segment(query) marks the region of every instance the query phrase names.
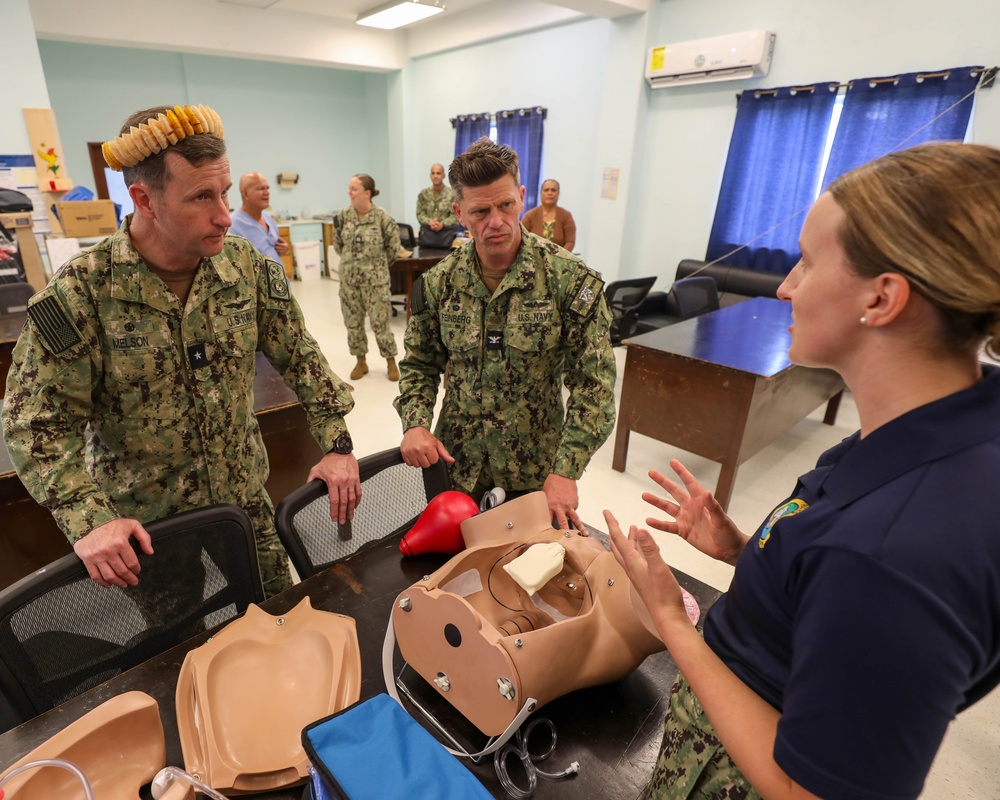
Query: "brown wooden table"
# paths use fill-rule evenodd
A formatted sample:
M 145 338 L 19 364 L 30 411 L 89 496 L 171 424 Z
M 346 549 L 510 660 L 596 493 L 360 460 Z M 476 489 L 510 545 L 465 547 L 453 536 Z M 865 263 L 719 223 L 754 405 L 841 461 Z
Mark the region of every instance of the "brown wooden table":
M 5 315 L 0 315 L 0 398 L 4 397 L 6 380 L 12 361 L 12 351 L 27 318 L 27 312 Z
M 397 258 L 390 266 L 390 277 L 393 292 L 397 294 L 404 293 L 406 298 L 406 315 L 408 320 L 410 315 L 410 303 L 413 285 L 415 278 L 435 265 L 452 252 L 452 249 L 441 249 L 423 248 L 417 247 L 412 256 L 405 258 Z
M 753 299 L 626 340 L 627 349 L 612 467 L 618 471 L 625 471 L 630 434 L 635 431 L 720 463 L 722 467 L 714 494 L 724 509 L 729 506 L 738 466 L 765 447 L 823 403 L 828 402 L 824 423 L 833 424 L 845 384 L 834 371 L 801 367 L 788 361 L 790 304 L 770 298 Z
M 564 781 L 539 780 L 535 798 L 635 799 L 651 774 L 662 735 L 662 723 L 677 668 L 668 653 L 662 652 L 648 658 L 633 674 L 612 684 L 575 691 L 543 707 L 537 714 L 554 721 L 559 741 L 550 759 L 539 766 L 544 770 L 558 772 L 575 760 L 580 762 L 580 773 Z M 261 604 L 271 614 L 283 614 L 308 595 L 314 607 L 347 615 L 356 619 L 362 663 L 362 700 L 384 691 L 381 667 L 381 649 L 390 609 L 397 594 L 443 564 L 446 558 L 435 554 L 406 558 L 398 552 L 398 537 L 390 537 Z M 165 733 L 168 765 L 183 765 L 176 724 L 174 692 L 184 654 L 210 636 L 207 632 L 0 736 L 0 769 L 5 768 L 93 708 L 125 691 L 144 691 L 157 701 Z M 678 571 L 679 582 L 695 596 L 704 613 L 715 601 L 720 592 Z M 495 775 L 491 756 L 481 765 L 469 767 L 495 798 L 508 797 Z M 302 786 L 253 795 L 262 800 L 299 800 L 303 793 Z M 406 678 L 408 687 L 421 680 L 409 669 Z M 470 743 L 483 744 L 486 738 L 481 736 Z M 402 663 L 397 649 L 397 668 Z
M 270 474 L 265 486 L 274 505 L 305 482 L 310 469 L 324 454 L 311 435 L 304 410 L 293 393 L 263 355 L 257 353 L 257 373 L 254 385 L 254 408 L 270 463 Z M 33 500 L 14 471 L 6 446 L 0 446 L 0 515 L 4 521 L 0 539 L 0 589 L 72 551 L 70 546 L 48 511 Z

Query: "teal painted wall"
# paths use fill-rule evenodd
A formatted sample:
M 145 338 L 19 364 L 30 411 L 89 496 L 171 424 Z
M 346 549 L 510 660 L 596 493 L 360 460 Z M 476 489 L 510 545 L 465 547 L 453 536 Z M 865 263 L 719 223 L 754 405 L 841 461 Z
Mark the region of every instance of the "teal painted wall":
M 300 215 L 305 209 L 314 214 L 338 209 L 346 205 L 346 187 L 351 174 L 364 171 L 376 175 L 389 169 L 386 148 L 386 76 L 351 71 L 170 52 L 47 41 L 39 41 L 39 50 L 70 173 L 76 183 L 94 187 L 86 146 L 87 141 L 104 141 L 116 135 L 124 119 L 135 110 L 158 104 L 204 103 L 216 109 L 223 121 L 234 183 L 247 171 L 261 171 L 272 183 L 272 208 Z M 276 189 L 276 174 L 283 171 L 300 173 L 300 183 L 292 190 Z M 231 204 L 239 206 L 238 192 L 232 192 Z
M 4 0 L 0 18 L 2 18 L 4 61 L 8 67 L 5 71 L 2 95 L 0 101 L 0 154 L 17 155 L 30 153 L 30 145 L 24 123 L 22 108 L 49 108 L 49 98 L 29 7 L 28 0 Z

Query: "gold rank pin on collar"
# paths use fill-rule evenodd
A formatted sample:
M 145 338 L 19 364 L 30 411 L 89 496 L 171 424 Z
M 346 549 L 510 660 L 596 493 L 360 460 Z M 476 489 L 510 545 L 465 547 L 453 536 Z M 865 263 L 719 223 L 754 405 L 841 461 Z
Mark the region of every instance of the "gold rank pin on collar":
M 208 133 L 223 139 L 224 131 L 220 116 L 211 108 L 200 104 L 196 106 L 175 106 L 146 121 L 102 145 L 102 152 L 109 167 L 117 172 L 129 167 L 133 167 L 148 157 L 155 155 L 189 136 Z

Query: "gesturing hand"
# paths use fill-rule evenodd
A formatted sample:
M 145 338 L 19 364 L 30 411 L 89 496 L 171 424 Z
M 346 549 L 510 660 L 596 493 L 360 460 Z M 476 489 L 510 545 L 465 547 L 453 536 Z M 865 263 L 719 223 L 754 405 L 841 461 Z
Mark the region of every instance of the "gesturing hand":
M 648 531 L 632 526 L 627 537 L 622 533 L 619 523 L 609 510 L 605 510 L 604 515 L 610 536 L 612 553 L 625 572 L 647 609 L 663 641 L 667 643 L 669 626 L 675 623 L 689 629 L 691 623 L 685 608 L 682 590 L 671 570 L 660 554 L 658 545 Z
M 656 470 L 649 471 L 649 476 L 673 497 L 673 502 L 649 492 L 643 492 L 642 499 L 667 514 L 674 519 L 647 518 L 646 524 L 661 531 L 678 535 L 700 551 L 713 558 L 734 565 L 748 540 L 722 508 L 711 492 L 703 488 L 695 478 L 677 459 L 668 462 L 682 482 L 683 487 Z

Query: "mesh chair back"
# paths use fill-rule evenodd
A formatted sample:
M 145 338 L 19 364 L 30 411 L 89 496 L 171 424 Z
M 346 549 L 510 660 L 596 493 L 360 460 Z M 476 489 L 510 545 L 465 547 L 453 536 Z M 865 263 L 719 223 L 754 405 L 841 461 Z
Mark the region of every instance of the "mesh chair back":
M 711 311 L 718 310 L 720 306 L 717 286 L 713 277 L 703 276 L 695 276 L 675 281 L 671 291 L 675 298 L 678 315 L 681 320 L 689 319 Z
M 630 336 L 635 332 L 638 322 L 638 308 L 649 292 L 656 280 L 656 276 L 643 278 L 629 279 L 613 282 L 607 285 L 605 289 L 606 300 L 612 313 L 611 334 L 612 345 L 618 345 L 624 339 Z
M 90 579 L 82 561 L 74 554 L 68 555 L 0 592 L 0 688 L 21 719 L 28 719 L 86 691 L 201 632 L 227 621 L 264 599 L 252 526 L 245 512 L 235 506 L 223 505 L 181 513 L 145 526 L 152 538 L 154 553 L 151 557 L 136 548 L 141 568 L 138 585 L 124 589 L 101 587 Z
M 417 243 L 413 228 L 409 223 L 397 223 L 398 225 L 401 246 L 410 250 L 414 249 L 417 245 Z
M 15 282 L 13 283 L 0 283 L 0 316 L 25 312 L 30 298 L 34 295 L 35 291 L 31 285 L 25 282 Z
M 367 545 L 408 530 L 433 497 L 451 487 L 443 461 L 425 469 L 410 467 L 404 463 L 399 449 L 392 449 L 363 458 L 359 462 L 363 499 L 355 511 L 354 519 L 342 526 L 331 519 L 329 499 L 325 482 L 315 480 L 284 498 L 277 506 L 276 523 L 279 535 L 300 577 L 307 578 Z

